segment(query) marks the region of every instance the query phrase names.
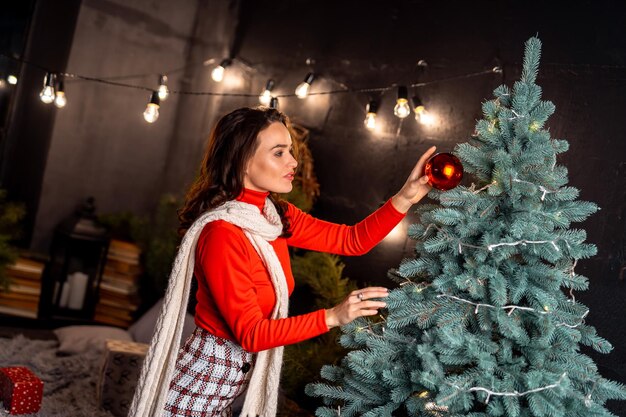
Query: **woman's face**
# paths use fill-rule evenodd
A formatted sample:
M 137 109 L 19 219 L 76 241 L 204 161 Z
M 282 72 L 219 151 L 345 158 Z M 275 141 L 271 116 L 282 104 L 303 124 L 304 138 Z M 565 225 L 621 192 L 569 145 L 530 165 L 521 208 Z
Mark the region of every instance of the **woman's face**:
M 280 122 L 273 122 L 266 128 L 260 131 L 257 137 L 257 148 L 254 154 L 247 163 L 244 178 L 244 186 L 249 189 L 264 192 L 287 193 L 291 191 L 297 162 L 292 153 L 292 141 L 288 129 Z

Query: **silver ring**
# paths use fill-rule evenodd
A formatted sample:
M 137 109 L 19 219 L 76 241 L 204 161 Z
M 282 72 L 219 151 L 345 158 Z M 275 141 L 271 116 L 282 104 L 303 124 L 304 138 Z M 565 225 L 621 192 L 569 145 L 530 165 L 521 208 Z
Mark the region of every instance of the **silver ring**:
M 363 299 L 363 295 L 362 293 L 358 293 L 357 296 L 360 301 L 364 300 Z

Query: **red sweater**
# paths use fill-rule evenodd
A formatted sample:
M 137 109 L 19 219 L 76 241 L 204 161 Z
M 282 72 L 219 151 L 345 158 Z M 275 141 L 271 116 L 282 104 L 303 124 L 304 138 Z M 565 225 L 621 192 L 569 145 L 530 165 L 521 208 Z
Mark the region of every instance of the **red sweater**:
M 198 284 L 195 318 L 196 325 L 219 337 L 235 341 L 248 351 L 256 352 L 309 339 L 328 331 L 323 309 L 303 315 L 280 319 L 269 319 L 276 299 L 270 277 L 259 256 L 241 229 L 225 221 L 219 220 L 206 225 L 200 235 L 196 250 L 195 274 Z M 283 268 L 290 295 L 293 291 L 294 281 L 291 269 L 288 246 L 345 255 L 360 255 L 366 253 L 379 242 L 404 218 L 405 214 L 398 212 L 389 201 L 364 220 L 353 226 L 335 224 L 316 219 L 290 204 L 287 213 L 291 223 L 290 229 L 292 236 L 288 238 L 280 237 L 271 243 Z M 237 200 L 256 205 L 261 211 L 268 194 L 245 189 Z

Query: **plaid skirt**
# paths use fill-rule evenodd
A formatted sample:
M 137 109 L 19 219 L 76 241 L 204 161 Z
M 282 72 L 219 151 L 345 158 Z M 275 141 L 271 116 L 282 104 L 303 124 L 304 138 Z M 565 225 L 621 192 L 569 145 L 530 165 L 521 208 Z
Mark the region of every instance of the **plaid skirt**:
M 183 416 L 188 417 L 228 417 L 233 416 L 231 406 L 236 397 L 244 391 L 248 384 L 256 355 L 246 351 L 234 342 L 217 337 L 205 330 L 197 327 L 193 333 L 186 341 L 178 354 L 174 375 L 171 381 L 164 411 L 163 417 Z

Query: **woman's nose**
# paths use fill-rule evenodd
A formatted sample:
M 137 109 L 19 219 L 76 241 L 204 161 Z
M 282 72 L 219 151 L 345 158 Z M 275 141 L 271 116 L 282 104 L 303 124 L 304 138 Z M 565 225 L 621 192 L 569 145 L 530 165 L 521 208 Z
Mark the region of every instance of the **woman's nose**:
M 297 167 L 298 163 L 297 161 L 293 155 L 289 155 L 291 156 L 291 160 L 289 162 L 289 166 L 293 166 L 293 168 Z

